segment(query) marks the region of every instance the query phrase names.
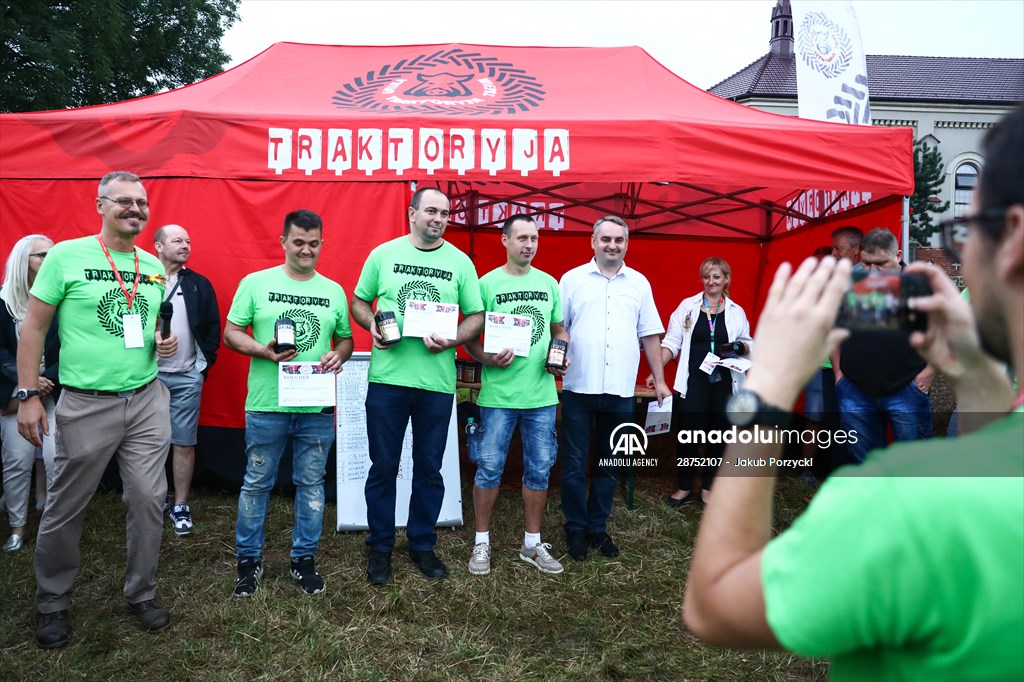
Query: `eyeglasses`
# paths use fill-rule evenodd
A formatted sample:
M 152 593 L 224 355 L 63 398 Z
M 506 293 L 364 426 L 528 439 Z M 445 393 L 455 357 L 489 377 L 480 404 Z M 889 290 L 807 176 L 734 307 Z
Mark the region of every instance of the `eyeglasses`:
M 29 256 L 38 258 L 41 260 L 46 258 L 47 252 L 37 252 L 35 253 L 30 253 Z
M 944 247 L 956 261 L 960 261 L 963 250 L 967 242 L 969 233 L 969 226 L 973 224 L 977 225 L 988 224 L 1003 219 L 1007 211 L 1005 208 L 986 210 L 974 215 L 965 215 L 939 222 L 943 239 Z
M 100 196 L 99 198 L 116 203 L 123 209 L 130 209 L 134 203 L 139 209 L 144 211 L 148 208 L 149 202 L 145 199 L 135 199 L 124 197 L 116 199 L 104 196 Z

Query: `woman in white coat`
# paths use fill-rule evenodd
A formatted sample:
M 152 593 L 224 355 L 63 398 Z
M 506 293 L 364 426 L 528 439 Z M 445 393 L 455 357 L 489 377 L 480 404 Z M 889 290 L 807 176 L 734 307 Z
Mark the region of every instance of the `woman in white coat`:
M 743 373 L 718 366 L 711 367 L 706 361 L 745 355 L 749 353 L 752 346 L 749 324 L 744 310 L 728 296 L 732 269 L 723 258 L 711 257 L 703 261 L 699 269 L 704 291 L 683 300 L 670 318 L 667 332 L 661 344 L 664 363 L 675 358 L 678 362 L 674 385 L 673 416 L 676 431 L 728 430 L 729 426 L 725 416 L 726 402 L 743 381 Z M 713 465 L 724 453 L 724 444 L 708 444 L 702 458 L 699 445 L 679 443 L 677 447 L 677 490 L 666 499 L 666 504 L 674 508 L 696 499 L 693 491 L 694 479 L 700 474 L 702 488 L 700 499 L 702 503 L 707 502 L 717 466 Z

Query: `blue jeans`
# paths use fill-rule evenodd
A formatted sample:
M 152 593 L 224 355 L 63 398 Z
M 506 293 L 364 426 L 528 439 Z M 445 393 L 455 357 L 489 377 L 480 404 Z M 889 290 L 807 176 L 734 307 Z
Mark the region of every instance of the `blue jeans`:
M 592 428 L 596 439 L 595 456 L 599 459 L 611 457 L 610 436 L 615 427 L 621 423 L 631 421 L 633 399 L 606 394 L 584 394 L 562 391 L 562 419 L 564 438 L 561 485 L 561 500 L 566 532 L 604 533 L 615 495 L 617 471 L 615 467 L 598 466 L 597 461 L 592 468 L 589 495 L 587 491 L 586 478 Z
M 333 414 L 301 413 L 246 412 L 246 471 L 239 497 L 236 530 L 236 549 L 238 558 L 261 558 L 264 544 L 264 525 L 268 510 L 270 494 L 276 480 L 281 459 L 289 440 L 293 446 L 293 481 L 295 488 L 291 559 L 316 555 L 323 525 L 325 465 L 335 437 L 335 419 Z
M 480 441 L 476 456 L 477 471 L 474 482 L 480 489 L 493 489 L 499 485 L 506 461 L 508 448 L 515 428 L 518 422 L 523 445 L 523 485 L 532 490 L 542 491 L 547 490 L 550 471 L 555 462 L 557 451 L 557 435 L 555 431 L 556 405 L 534 409 L 480 408 L 482 422 L 481 427 L 475 437 Z
M 852 458 L 858 463 L 863 462 L 870 451 L 886 447 L 886 423 L 891 421 L 895 440 L 904 441 L 926 439 L 932 436 L 930 399 L 912 381 L 900 391 L 880 398 L 873 398 L 866 395 L 844 376 L 836 385 L 836 390 L 842 429 L 856 432 L 856 443 L 852 443 L 852 436 L 848 433 L 847 447 Z
M 368 447 L 371 464 L 364 489 L 369 531 L 366 544 L 375 551 L 391 553 L 395 544 L 396 483 L 406 428 L 411 418 L 413 434 L 412 457 L 413 461 L 412 486 L 407 527 L 408 549 L 412 551 L 431 550 L 437 541 L 434 530 L 444 497 L 444 483 L 440 470 L 445 450 L 454 399 L 452 394 L 370 382 L 365 403 L 367 423 Z

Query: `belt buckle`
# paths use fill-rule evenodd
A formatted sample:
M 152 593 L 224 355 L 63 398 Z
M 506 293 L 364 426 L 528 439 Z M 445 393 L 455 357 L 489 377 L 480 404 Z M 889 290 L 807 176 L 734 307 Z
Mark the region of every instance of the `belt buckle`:
M 137 389 L 133 389 L 133 390 L 118 392 L 116 397 L 123 398 L 128 398 L 133 396 Z

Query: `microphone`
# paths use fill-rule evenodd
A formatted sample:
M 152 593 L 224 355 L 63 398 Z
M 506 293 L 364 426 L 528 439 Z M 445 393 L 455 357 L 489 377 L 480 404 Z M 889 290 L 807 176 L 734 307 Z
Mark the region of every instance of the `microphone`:
M 160 304 L 159 315 L 162 321 L 161 330 L 161 338 L 166 339 L 170 335 L 171 329 L 171 321 L 173 314 L 173 304 L 169 301 L 165 301 Z

